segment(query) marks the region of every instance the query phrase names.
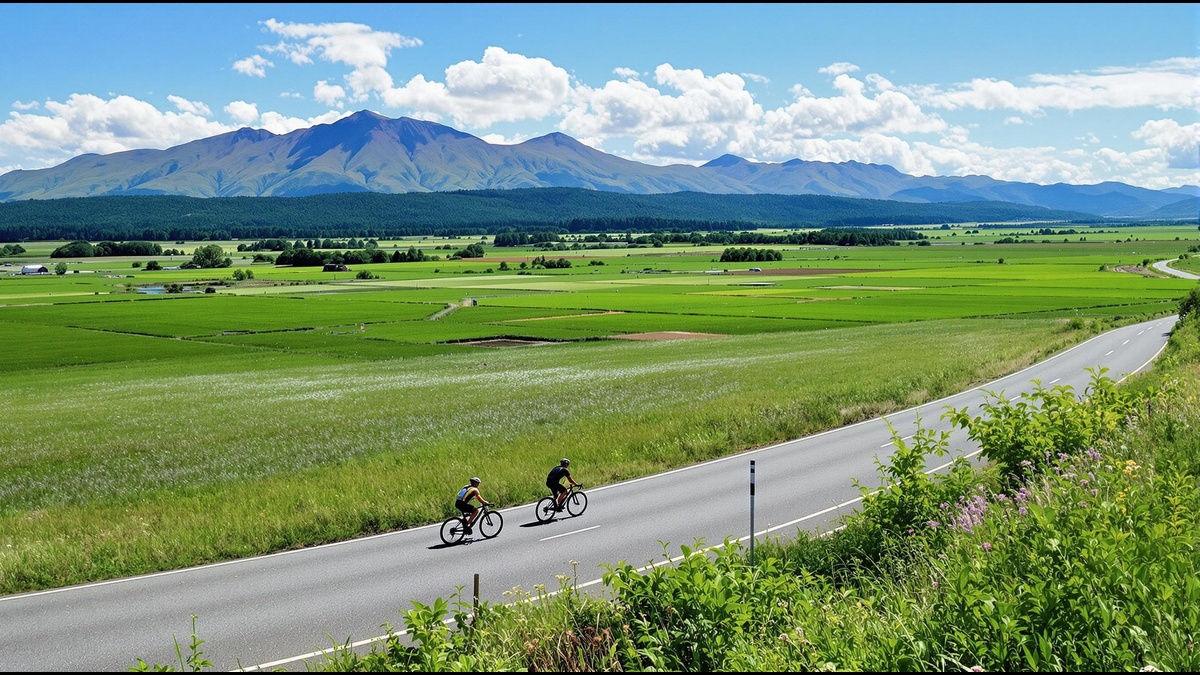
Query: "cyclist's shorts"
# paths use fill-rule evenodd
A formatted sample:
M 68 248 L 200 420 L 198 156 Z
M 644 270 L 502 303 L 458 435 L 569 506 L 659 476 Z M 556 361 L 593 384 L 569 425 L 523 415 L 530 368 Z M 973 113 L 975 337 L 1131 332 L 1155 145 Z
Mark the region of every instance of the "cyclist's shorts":
M 566 491 L 567 489 L 561 482 L 547 481 L 547 487 L 551 489 L 554 494 L 558 494 L 560 492 Z
M 469 514 L 474 511 L 474 507 L 470 503 L 460 500 L 456 500 L 455 505 L 457 509 L 461 512 L 465 514 Z

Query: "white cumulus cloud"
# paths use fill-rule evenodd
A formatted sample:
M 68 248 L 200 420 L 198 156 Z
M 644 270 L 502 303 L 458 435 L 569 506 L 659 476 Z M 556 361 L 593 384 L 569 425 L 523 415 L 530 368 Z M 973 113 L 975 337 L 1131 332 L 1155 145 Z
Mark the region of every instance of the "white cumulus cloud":
M 233 101 L 225 106 L 224 111 L 233 119 L 235 123 L 242 125 L 250 125 L 256 123 L 259 118 L 258 108 L 255 104 L 243 101 Z
M 392 79 L 385 71 L 392 49 L 422 46 L 421 40 L 396 33 L 376 30 L 363 24 L 343 22 L 339 23 L 309 24 L 288 23 L 270 19 L 261 23 L 267 31 L 282 36 L 284 40 L 275 45 L 262 47 L 265 52 L 282 54 L 298 66 L 310 63 L 316 58 L 330 63 L 346 65 L 352 70 L 344 77 L 354 99 L 363 100 L 370 93 L 391 87 Z
M 211 116 L 211 110 L 207 105 L 201 102 L 194 101 L 190 101 L 179 96 L 169 95 L 168 100 L 175 105 L 179 111 L 203 117 Z
M 266 78 L 266 69 L 269 67 L 275 67 L 273 63 L 261 55 L 256 54 L 234 62 L 233 68 L 236 72 L 255 77 L 262 78 Z
M 388 107 L 413 109 L 437 119 L 450 118 L 454 124 L 485 127 L 496 123 L 545 118 L 565 102 L 571 89 L 570 77 L 566 71 L 545 59 L 514 54 L 498 47 L 488 47 L 481 61 L 464 61 L 449 66 L 445 72 L 445 82 L 435 82 L 418 75 L 400 87 L 381 91 L 381 98 Z
M 44 103 L 45 115 L 13 113 L 10 119 L 0 126 L 0 146 L 13 145 L 32 152 L 33 156 L 45 158 L 48 163 L 57 163 L 86 152 L 104 154 L 142 148 L 162 149 L 200 138 L 219 134 L 232 130 L 229 126 L 210 121 L 194 111 L 163 112 L 146 102 L 122 95 L 108 99 L 86 94 L 74 94 L 65 101 L 48 101 Z M 175 96 L 177 104 L 185 100 Z
M 1145 142 L 1151 148 L 1161 154 L 1162 159 L 1170 169 L 1200 170 L 1200 123 L 1182 125 L 1173 119 L 1149 120 L 1133 133 L 1134 137 Z
M 1110 108 L 1155 107 L 1163 110 L 1200 108 L 1200 58 L 1178 58 L 1156 62 L 1140 68 L 1106 68 L 1093 73 L 1049 74 L 1034 74 L 1029 77 L 1031 84 L 1021 85 L 1003 80 L 982 78 L 948 88 L 930 85 L 908 89 L 912 96 L 924 105 L 951 110 L 966 108 L 985 110 L 1013 110 L 1025 113 L 1035 113 L 1049 109 L 1075 111 L 1096 108 Z
M 346 97 L 345 91 L 343 87 L 336 85 L 331 85 L 322 79 L 314 86 L 313 93 L 314 100 L 320 103 L 337 107 L 341 107 Z

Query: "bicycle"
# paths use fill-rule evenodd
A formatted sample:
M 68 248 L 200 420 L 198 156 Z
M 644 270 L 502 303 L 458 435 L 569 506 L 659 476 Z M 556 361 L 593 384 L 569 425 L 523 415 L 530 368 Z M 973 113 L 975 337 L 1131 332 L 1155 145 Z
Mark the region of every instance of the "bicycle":
M 568 489 L 568 494 L 564 501 L 565 510 L 573 517 L 581 515 L 586 509 L 588 501 L 587 495 L 583 491 L 583 485 L 571 485 Z M 548 522 L 556 517 L 555 514 L 560 510 L 556 505 L 554 495 L 540 499 L 536 506 L 536 516 L 538 521 L 542 523 Z
M 474 528 L 478 530 L 479 534 L 487 539 L 493 538 L 499 534 L 503 526 L 503 518 L 500 512 L 491 510 L 490 506 L 481 506 L 481 512 L 475 523 Z M 445 544 L 452 545 L 461 542 L 467 534 L 467 514 L 451 517 L 444 521 L 441 527 L 440 534 L 441 538 Z

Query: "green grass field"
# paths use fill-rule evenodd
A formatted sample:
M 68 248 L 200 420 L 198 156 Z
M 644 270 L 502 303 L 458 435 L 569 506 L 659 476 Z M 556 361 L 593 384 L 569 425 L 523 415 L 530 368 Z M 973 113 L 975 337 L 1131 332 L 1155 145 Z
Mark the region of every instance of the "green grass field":
M 0 381 L 6 404 L 0 434 L 0 593 L 12 593 L 173 568 L 319 543 L 438 521 L 453 507 L 448 495 L 467 475 L 485 475 L 492 502 L 518 504 L 541 497 L 543 469 L 565 453 L 591 484 L 625 479 L 826 429 L 941 397 L 1022 367 L 1113 325 L 1172 313 L 1196 282 L 1146 271 L 1144 260 L 1178 259 L 1196 244 L 1196 227 L 1097 228 L 1046 240 L 1016 226 L 1011 230 L 930 229 L 931 246 L 779 247 L 783 261 L 722 264 L 722 248 L 685 245 L 552 251 L 487 247 L 484 259 L 447 260 L 446 240 L 379 242 L 386 251 L 420 246 L 439 261 L 353 265 L 347 273 L 255 263 L 232 242 L 220 242 L 233 259 L 233 268 L 145 271 L 146 258 L 66 260 L 66 274 L 0 276 Z M 49 253 L 64 242 L 22 242 L 27 253 L 5 260 L 11 273 L 31 262 L 56 267 Z M 572 261 L 567 269 L 522 269 L 540 256 Z M 195 292 L 150 294 L 140 291 L 177 283 Z M 253 279 L 234 280 L 235 270 L 253 271 Z M 165 268 L 188 261 L 158 257 Z M 1023 243 L 993 243 L 1016 234 Z

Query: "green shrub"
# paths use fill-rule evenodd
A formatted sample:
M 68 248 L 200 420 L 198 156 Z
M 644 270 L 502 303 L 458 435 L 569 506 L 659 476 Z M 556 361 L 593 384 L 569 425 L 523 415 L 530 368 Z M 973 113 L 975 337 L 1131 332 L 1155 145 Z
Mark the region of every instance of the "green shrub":
M 1200 307 L 1200 284 L 1190 290 L 1181 300 L 1179 305 L 1178 312 L 1181 320 L 1187 317 Z
M 801 582 L 792 577 L 780 574 L 773 559 L 751 568 L 738 543 L 727 540 L 712 558 L 700 548 L 682 547 L 683 557 L 673 566 L 656 566 L 648 570 L 639 570 L 626 563 L 608 567 L 603 580 L 616 594 L 615 602 L 634 637 L 621 643 L 619 654 L 623 671 L 662 670 L 692 672 L 710 672 L 728 669 L 728 663 L 740 652 L 750 651 L 758 639 L 765 635 L 776 636 L 790 628 L 790 611 L 777 599 Z
M 884 484 L 875 490 L 855 482 L 863 496 L 860 519 L 879 542 L 885 543 L 894 538 L 926 532 L 928 523 L 937 519 L 942 504 L 952 502 L 965 495 L 978 480 L 969 462 L 961 456 L 952 460 L 949 473 L 933 476 L 926 471 L 926 458 L 931 457 L 944 457 L 948 451 L 949 431 L 937 432 L 921 427 L 918 419 L 918 427 L 910 444 L 905 442 L 889 423 L 895 449 L 888 463 L 875 460 Z
M 1035 380 L 1035 389 L 1011 400 L 993 392 L 987 392 L 984 404 L 985 416 L 973 417 L 965 409 L 949 410 L 943 418 L 968 431 L 969 437 L 980 444 L 982 457 L 995 463 L 1010 486 L 1018 484 L 1059 456 L 1074 454 L 1089 448 L 1094 440 L 1121 427 L 1138 408 L 1137 396 L 1118 389 L 1115 381 L 1104 375 L 1107 369 L 1089 369 L 1092 379 L 1084 398 L 1077 399 L 1071 386 L 1043 387 Z

